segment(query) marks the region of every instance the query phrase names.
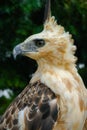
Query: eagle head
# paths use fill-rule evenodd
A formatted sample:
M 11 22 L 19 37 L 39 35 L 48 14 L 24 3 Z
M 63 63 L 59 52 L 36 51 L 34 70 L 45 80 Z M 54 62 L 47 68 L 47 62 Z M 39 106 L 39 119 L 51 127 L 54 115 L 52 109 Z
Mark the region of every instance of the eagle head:
M 38 64 L 41 61 L 45 61 L 45 63 L 57 65 L 65 66 L 69 65 L 73 63 L 75 63 L 76 59 L 73 55 L 76 49 L 76 48 L 73 44 L 73 40 L 71 34 L 70 36 L 69 32 L 65 32 L 64 28 L 60 25 L 58 25 L 56 21 L 54 16 L 49 15 L 49 16 L 46 20 L 44 24 L 44 26 L 43 31 L 37 34 L 30 36 L 22 43 L 18 45 L 14 48 L 13 53 L 14 57 L 15 57 L 19 54 L 21 54 L 29 57 L 37 61 Z

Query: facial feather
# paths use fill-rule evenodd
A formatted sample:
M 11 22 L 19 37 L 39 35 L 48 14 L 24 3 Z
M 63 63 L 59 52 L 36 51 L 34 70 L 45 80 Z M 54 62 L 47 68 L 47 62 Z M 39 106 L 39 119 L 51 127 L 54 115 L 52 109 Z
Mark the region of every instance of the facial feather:
M 20 50 L 22 51 L 18 51 L 21 53 L 36 60 L 39 64 L 40 58 L 42 61 L 42 59 L 46 62 L 50 64 L 50 63 L 57 66 L 61 66 L 60 65 L 67 68 L 67 66 L 71 66 L 75 64 L 76 60 L 76 56 L 75 58 L 74 53 L 76 49 L 76 48 L 73 44 L 73 40 L 71 35 L 67 32 L 65 32 L 64 28 L 61 26 L 59 24 L 58 26 L 54 17 L 50 17 L 49 20 L 48 20 L 45 22 L 43 31 L 41 33 L 35 34 L 26 39 L 23 43 L 20 44 L 20 48 L 19 50 Z M 34 45 L 34 41 L 36 41 L 36 39 L 40 39 L 44 40 L 45 44 L 43 47 L 38 47 Z M 27 45 L 27 49 L 26 51 L 26 47 Z M 15 49 L 16 50 L 18 50 L 19 49 Z M 28 49 L 29 47 L 29 51 Z M 36 47 L 36 51 L 35 49 Z

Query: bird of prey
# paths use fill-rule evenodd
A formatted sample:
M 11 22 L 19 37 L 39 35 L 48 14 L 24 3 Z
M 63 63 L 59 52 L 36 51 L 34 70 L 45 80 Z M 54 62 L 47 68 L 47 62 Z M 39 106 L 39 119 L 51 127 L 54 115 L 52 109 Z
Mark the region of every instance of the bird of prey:
M 30 82 L 27 86 L 18 96 L 8 108 L 4 114 L 0 119 L 0 130 L 87 130 L 87 91 L 81 78 L 77 71 L 76 66 L 76 58 L 74 55 L 76 48 L 74 44 L 73 46 L 73 41 L 72 36 L 68 33 L 70 32 L 65 32 L 64 28 L 60 25 L 58 25 L 55 19 L 55 17 L 51 16 L 50 9 L 50 0 L 48 0 L 48 8 L 46 20 L 44 24 L 44 28 L 42 32 L 33 35 L 29 37 L 22 43 L 16 46 L 13 51 L 14 57 L 15 57 L 19 54 L 21 54 L 31 58 L 37 61 L 38 67 Z

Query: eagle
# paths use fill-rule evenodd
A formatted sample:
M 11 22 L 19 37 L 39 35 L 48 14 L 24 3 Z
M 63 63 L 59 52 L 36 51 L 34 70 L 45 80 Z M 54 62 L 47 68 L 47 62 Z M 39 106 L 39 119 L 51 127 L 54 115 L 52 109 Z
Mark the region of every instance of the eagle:
M 32 77 L 29 83 L 26 87 L 17 97 L 7 109 L 6 111 L 0 119 L 0 130 L 87 130 L 87 90 L 80 76 L 77 71 L 76 64 L 76 58 L 74 55 L 76 48 L 77 47 L 73 44 L 74 40 L 72 39 L 72 35 L 70 35 L 68 31 L 67 33 L 62 26 L 57 24 L 57 23 L 54 16 L 51 16 L 50 5 L 50 0 L 48 0 L 48 8 L 46 20 L 44 24 L 44 28 L 42 32 L 33 35 L 28 37 L 25 41 L 19 44 L 14 48 L 13 53 L 14 57 L 15 57 L 20 54 L 24 55 L 37 61 L 38 67 L 36 71 Z

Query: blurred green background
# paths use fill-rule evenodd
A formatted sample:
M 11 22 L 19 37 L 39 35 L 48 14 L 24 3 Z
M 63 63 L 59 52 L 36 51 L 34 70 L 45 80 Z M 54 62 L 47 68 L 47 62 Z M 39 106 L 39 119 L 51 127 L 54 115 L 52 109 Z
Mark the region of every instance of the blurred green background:
M 45 4 L 45 0 L 0 0 L 0 114 L 1 116 L 9 104 L 23 89 L 28 83 L 31 77 L 31 74 L 36 70 L 37 66 L 36 62 L 26 57 L 19 57 L 18 56 L 16 60 L 14 60 L 12 55 L 12 51 L 15 45 L 19 44 L 19 43 L 24 41 L 26 38 L 32 34 L 37 33 L 41 31 L 43 27 L 44 11 Z M 85 0 L 52 0 L 52 14 L 55 15 L 56 19 L 57 19 L 58 23 L 65 27 L 65 30 L 70 32 L 72 34 L 75 41 L 75 45 L 77 46 L 77 50 L 76 55 L 78 58 L 77 67 L 78 71 L 82 77 L 86 86 L 87 86 L 87 35 L 87 1 Z M 8 93 L 7 94 L 7 89 L 8 91 Z M 4 93 L 4 94 L 1 93 L 5 92 Z M 9 91 L 8 88 L 10 89 Z M 9 92 L 9 97 L 8 95 Z

